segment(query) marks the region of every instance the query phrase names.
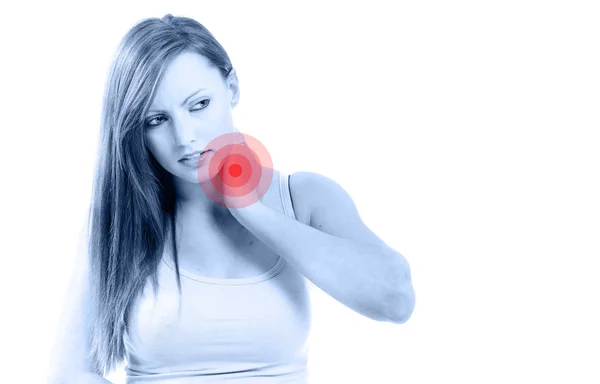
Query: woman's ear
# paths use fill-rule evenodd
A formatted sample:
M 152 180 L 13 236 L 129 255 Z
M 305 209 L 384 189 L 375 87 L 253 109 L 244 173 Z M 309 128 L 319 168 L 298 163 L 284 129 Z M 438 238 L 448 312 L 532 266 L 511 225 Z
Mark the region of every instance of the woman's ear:
M 240 91 L 239 90 L 239 84 L 237 75 L 236 70 L 232 68 L 228 76 L 227 75 L 226 83 L 230 96 L 231 107 L 234 108 L 238 104 Z

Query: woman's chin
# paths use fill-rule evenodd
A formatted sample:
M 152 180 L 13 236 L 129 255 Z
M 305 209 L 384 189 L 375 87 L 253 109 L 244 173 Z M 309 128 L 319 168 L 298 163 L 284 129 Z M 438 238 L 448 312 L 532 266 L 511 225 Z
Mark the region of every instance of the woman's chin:
M 212 179 L 206 170 L 204 173 L 202 169 L 192 169 L 186 172 L 179 172 L 178 177 L 190 183 L 197 184 L 208 183 Z M 213 178 L 218 176 L 215 175 Z
M 195 184 L 201 184 L 209 181 L 210 180 L 208 176 L 204 177 L 195 173 L 196 174 L 188 175 L 184 175 L 180 176 L 181 178 L 190 183 Z

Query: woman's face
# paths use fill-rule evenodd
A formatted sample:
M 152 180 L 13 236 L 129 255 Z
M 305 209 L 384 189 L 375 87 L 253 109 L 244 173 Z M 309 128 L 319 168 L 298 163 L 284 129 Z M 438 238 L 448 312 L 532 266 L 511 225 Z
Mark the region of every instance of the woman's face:
M 234 72 L 225 80 L 218 69 L 210 65 L 206 58 L 196 53 L 184 52 L 177 57 L 168 67 L 158 89 L 149 111 L 145 117 L 145 137 L 147 147 L 161 166 L 174 176 L 192 183 L 200 183 L 203 174 L 208 179 L 208 170 L 204 172 L 196 167 L 207 168 L 208 161 L 192 162 L 195 166 L 190 166 L 190 162 L 181 162 L 182 157 L 187 153 L 204 150 L 209 142 L 221 135 L 237 131 L 232 122 L 232 108 L 237 104 L 239 93 L 237 78 Z M 210 159 L 211 151 L 205 156 Z

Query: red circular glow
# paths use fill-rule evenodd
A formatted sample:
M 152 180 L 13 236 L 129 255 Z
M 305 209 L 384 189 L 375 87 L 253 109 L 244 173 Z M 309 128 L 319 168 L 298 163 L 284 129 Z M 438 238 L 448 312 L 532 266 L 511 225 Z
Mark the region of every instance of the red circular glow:
M 241 175 L 242 171 L 242 169 L 240 165 L 238 164 L 232 164 L 234 165 L 230 165 L 228 171 L 229 171 L 229 175 L 233 177 L 238 177 Z
M 270 155 L 262 143 L 253 137 L 246 134 L 236 133 L 230 133 L 219 136 L 206 145 L 205 149 L 212 149 L 214 153 L 210 159 L 208 166 L 208 172 L 209 180 L 200 182 L 202 189 L 215 203 L 237 208 L 251 205 L 263 197 L 272 182 L 273 169 Z M 198 178 L 205 179 L 206 167 L 198 168 Z

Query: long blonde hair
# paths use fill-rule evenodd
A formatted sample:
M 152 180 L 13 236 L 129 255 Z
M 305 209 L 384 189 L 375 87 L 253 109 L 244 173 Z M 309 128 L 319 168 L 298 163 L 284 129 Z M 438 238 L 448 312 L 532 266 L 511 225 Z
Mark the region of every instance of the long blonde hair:
M 150 106 L 167 66 L 176 56 L 185 51 L 195 52 L 203 56 L 226 77 L 232 71 L 232 65 L 225 50 L 205 27 L 193 19 L 168 15 L 161 18 L 151 18 L 143 20 L 130 29 L 121 42 L 110 70 L 104 97 L 98 156 L 95 171 L 89 220 L 90 235 L 88 247 L 93 315 L 90 337 L 91 348 L 89 358 L 96 373 L 104 375 L 111 371 L 125 358 L 124 335 L 128 323 L 127 312 L 142 292 L 150 276 L 155 294 L 158 290 L 158 267 L 169 231 L 175 232 L 175 195 L 170 174 L 162 168 L 146 148 L 144 136 L 144 117 Z M 175 237 L 170 235 L 176 269 L 179 294 L 181 287 Z

